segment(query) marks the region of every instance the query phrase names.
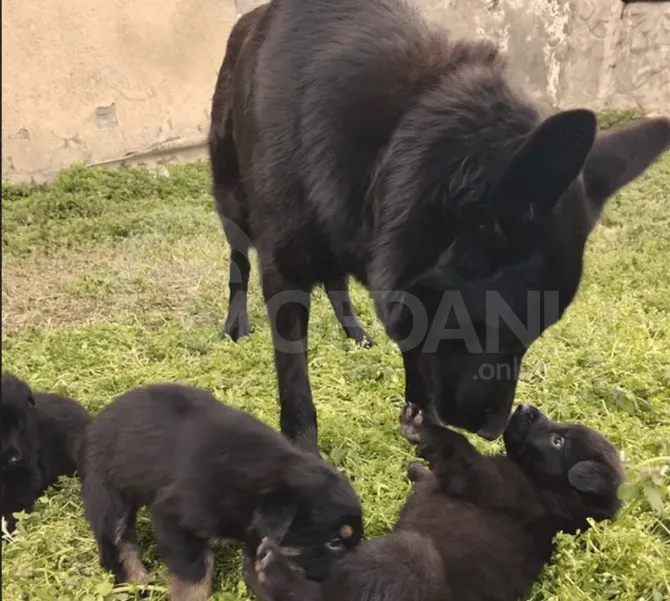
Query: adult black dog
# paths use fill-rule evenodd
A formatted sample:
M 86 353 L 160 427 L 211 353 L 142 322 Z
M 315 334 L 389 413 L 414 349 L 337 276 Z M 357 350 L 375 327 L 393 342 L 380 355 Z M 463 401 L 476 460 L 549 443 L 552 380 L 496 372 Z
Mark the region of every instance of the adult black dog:
M 0 510 L 10 532 L 14 529 L 16 522 L 13 513 L 24 511 L 33 512 L 35 502 L 49 486 L 55 485 L 61 475 L 72 476 L 76 473 L 79 447 L 90 417 L 86 409 L 72 399 L 49 393 L 33 392 L 27 383 L 13 375 L 3 372 L 0 411 L 0 430 L 1 446 L 0 467 L 2 479 L 0 501 Z
M 149 507 L 159 550 L 169 570 L 171 601 L 205 601 L 210 595 L 212 563 L 208 539 L 229 538 L 252 544 L 263 536 L 270 536 L 292 552 L 311 579 L 324 579 L 332 562 L 360 542 L 362 534 L 361 503 L 346 478 L 321 459 L 300 451 L 279 433 L 247 414 L 226 406 L 204 390 L 176 384 L 157 384 L 136 388 L 120 396 L 98 414 L 86 432 L 82 457 L 82 492 L 86 514 L 96 538 L 102 566 L 114 573 L 116 580 L 145 584 L 151 580 L 140 558 L 135 529 L 136 512 L 142 506 Z
M 335 565 L 328 579 L 320 585 L 304 579 L 269 539 L 260 545 L 254 570 L 247 559 L 244 573 L 250 586 L 263 601 L 342 601 L 516 601 L 526 595 L 553 552 L 553 539 L 558 530 L 571 533 L 588 528 L 587 517 L 598 521 L 615 517 L 620 506 L 616 492 L 624 477 L 617 450 L 600 434 L 584 426 L 553 423 L 532 406 L 519 406 L 504 434 L 507 455 L 483 456 L 460 434 L 432 423 L 421 424 L 421 417 L 408 413 L 403 427 L 408 438 L 420 443 L 423 456 L 430 461 L 430 471 L 417 463 L 409 465 L 409 476 L 416 484 L 391 534 L 366 542 Z
M 529 345 L 561 315 L 574 298 L 581 280 L 584 246 L 608 197 L 639 175 L 670 145 L 670 120 L 657 117 L 598 135 L 595 114 L 584 109 L 547 114 L 527 95 L 509 84 L 503 57 L 490 42 L 452 41 L 445 31 L 435 29 L 400 0 L 274 0 L 260 10 L 226 76 L 234 97 L 231 105 L 214 116 L 238 172 L 234 179 L 244 193 L 219 204 L 226 219 L 253 239 L 259 258 L 263 291 L 272 323 L 283 432 L 303 447 L 318 453 L 316 416 L 307 369 L 309 293 L 316 284 L 352 275 L 371 291 L 384 326 L 403 351 L 406 401 L 434 411 L 443 421 L 493 440 L 504 430 L 514 398 L 520 362 Z M 223 177 L 220 195 L 227 193 Z
M 247 202 L 240 176 L 236 149 L 233 137 L 231 113 L 233 98 L 232 76 L 237 59 L 247 39 L 267 10 L 267 3 L 244 14 L 235 24 L 228 39 L 226 51 L 218 76 L 212 101 L 211 122 L 208 143 L 213 180 L 213 192 L 217 212 L 221 220 L 225 235 L 231 247 L 229 286 L 230 291 L 228 313 L 221 336 L 228 336 L 235 341 L 250 334 L 250 326 L 247 311 L 247 294 L 250 272 L 248 253 L 253 241 Z M 347 336 L 362 346 L 370 347 L 374 344 L 372 337 L 365 332 L 353 309 L 346 278 L 337 276 L 324 281 L 325 289 L 336 316 Z

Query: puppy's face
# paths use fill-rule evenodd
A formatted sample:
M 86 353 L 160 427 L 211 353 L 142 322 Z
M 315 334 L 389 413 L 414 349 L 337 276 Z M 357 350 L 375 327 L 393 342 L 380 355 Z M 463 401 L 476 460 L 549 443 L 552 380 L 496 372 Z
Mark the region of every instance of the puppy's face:
M 617 449 L 601 434 L 585 426 L 576 424 L 562 424 L 553 422 L 532 405 L 520 405 L 513 415 L 503 436 L 508 456 L 527 473 L 534 482 L 551 491 L 558 503 L 567 508 L 574 518 L 589 517 L 600 520 L 613 518 L 621 507 L 616 492 L 624 480 L 624 473 Z
M 32 463 L 36 450 L 36 434 L 33 414 L 34 406 L 34 400 L 31 390 L 25 383 L 14 376 L 3 373 L 2 378 L 2 402 L 0 406 L 0 435 L 1 441 L 0 464 L 0 470 L 5 473 L 20 469 Z
M 333 564 L 361 542 L 363 535 L 362 508 L 360 501 L 347 479 L 320 459 L 314 458 L 316 465 L 307 470 L 297 470 L 292 477 L 292 481 L 286 489 L 270 496 L 256 515 L 253 527 L 256 539 L 267 536 L 279 544 L 280 550 L 309 580 L 322 581 L 326 578 Z

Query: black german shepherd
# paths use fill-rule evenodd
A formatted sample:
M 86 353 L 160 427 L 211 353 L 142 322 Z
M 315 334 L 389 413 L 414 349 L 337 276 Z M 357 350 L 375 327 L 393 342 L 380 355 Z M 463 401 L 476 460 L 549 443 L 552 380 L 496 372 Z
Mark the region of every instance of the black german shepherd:
M 529 345 L 560 317 L 576 295 L 582 274 L 584 246 L 609 196 L 644 172 L 670 146 L 670 120 L 655 117 L 599 134 L 594 113 L 583 109 L 548 112 L 509 81 L 504 57 L 490 41 L 454 41 L 447 32 L 429 24 L 401 0 L 272 0 L 238 23 L 217 86 L 228 100 L 215 102 L 211 140 L 212 154 L 219 211 L 232 246 L 231 293 L 244 292 L 231 302 L 232 317 L 242 315 L 249 267 L 245 252 L 252 240 L 258 252 L 263 290 L 273 330 L 283 432 L 303 447 L 318 453 L 316 414 L 308 375 L 307 342 L 310 291 L 319 283 L 342 282 L 350 274 L 370 290 L 387 333 L 397 342 L 403 354 L 406 400 L 434 413 L 443 421 L 493 440 L 504 431 L 515 395 L 519 365 Z M 245 318 L 236 335 L 248 332 Z M 240 270 L 242 285 L 232 282 Z M 511 327 L 514 318 L 527 327 Z

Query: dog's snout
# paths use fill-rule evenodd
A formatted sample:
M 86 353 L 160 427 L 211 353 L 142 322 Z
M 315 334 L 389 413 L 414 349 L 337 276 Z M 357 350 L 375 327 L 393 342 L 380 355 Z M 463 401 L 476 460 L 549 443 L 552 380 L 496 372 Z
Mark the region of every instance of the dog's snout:
M 13 467 L 20 463 L 21 459 L 21 455 L 19 451 L 10 451 L 5 453 L 4 460 L 4 464 L 9 467 Z

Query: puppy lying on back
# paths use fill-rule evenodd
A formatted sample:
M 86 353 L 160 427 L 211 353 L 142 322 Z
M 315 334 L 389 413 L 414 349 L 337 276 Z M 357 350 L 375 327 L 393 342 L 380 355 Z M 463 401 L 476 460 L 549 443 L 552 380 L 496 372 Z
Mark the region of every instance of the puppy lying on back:
M 317 580 L 325 578 L 332 562 L 359 543 L 363 533 L 361 503 L 347 479 L 320 458 L 300 452 L 288 439 L 248 414 L 226 406 L 204 390 L 176 384 L 158 384 L 136 388 L 120 396 L 98 414 L 87 430 L 83 450 L 82 491 L 86 514 L 96 538 L 102 567 L 111 570 L 118 582 L 148 583 L 150 579 L 141 561 L 135 531 L 136 512 L 140 507 L 148 505 L 160 553 L 168 569 L 171 601 L 205 601 L 211 592 L 212 561 L 208 540 L 215 538 L 235 539 L 257 546 L 262 537 L 269 536 L 293 555 L 308 577 Z
M 420 444 L 421 454 L 429 461 L 430 471 L 414 461 L 407 471 L 415 486 L 391 534 L 366 542 L 335 565 L 329 578 L 322 584 L 306 581 L 292 566 L 270 538 L 259 546 L 253 570 L 246 560 L 245 578 L 258 597 L 266 601 L 514 601 L 524 597 L 553 553 L 553 537 L 560 530 L 570 533 L 588 528 L 587 518 L 612 519 L 618 512 L 617 490 L 624 477 L 617 451 L 602 435 L 584 426 L 553 423 L 536 408 L 522 405 L 516 410 L 504 434 L 507 455 L 483 456 L 460 434 L 428 422 L 411 406 L 402 419 L 405 437 Z
M 15 519 L 12 514 L 21 511 L 32 512 L 36 499 L 50 486 L 56 483 L 60 475 L 71 476 L 76 472 L 79 446 L 90 418 L 88 412 L 74 400 L 54 394 L 33 392 L 25 382 L 15 376 L 2 372 L 2 402 L 0 408 L 0 431 L 1 445 L 0 468 L 2 475 L 0 501 L 0 510 L 10 532 L 15 528 Z

